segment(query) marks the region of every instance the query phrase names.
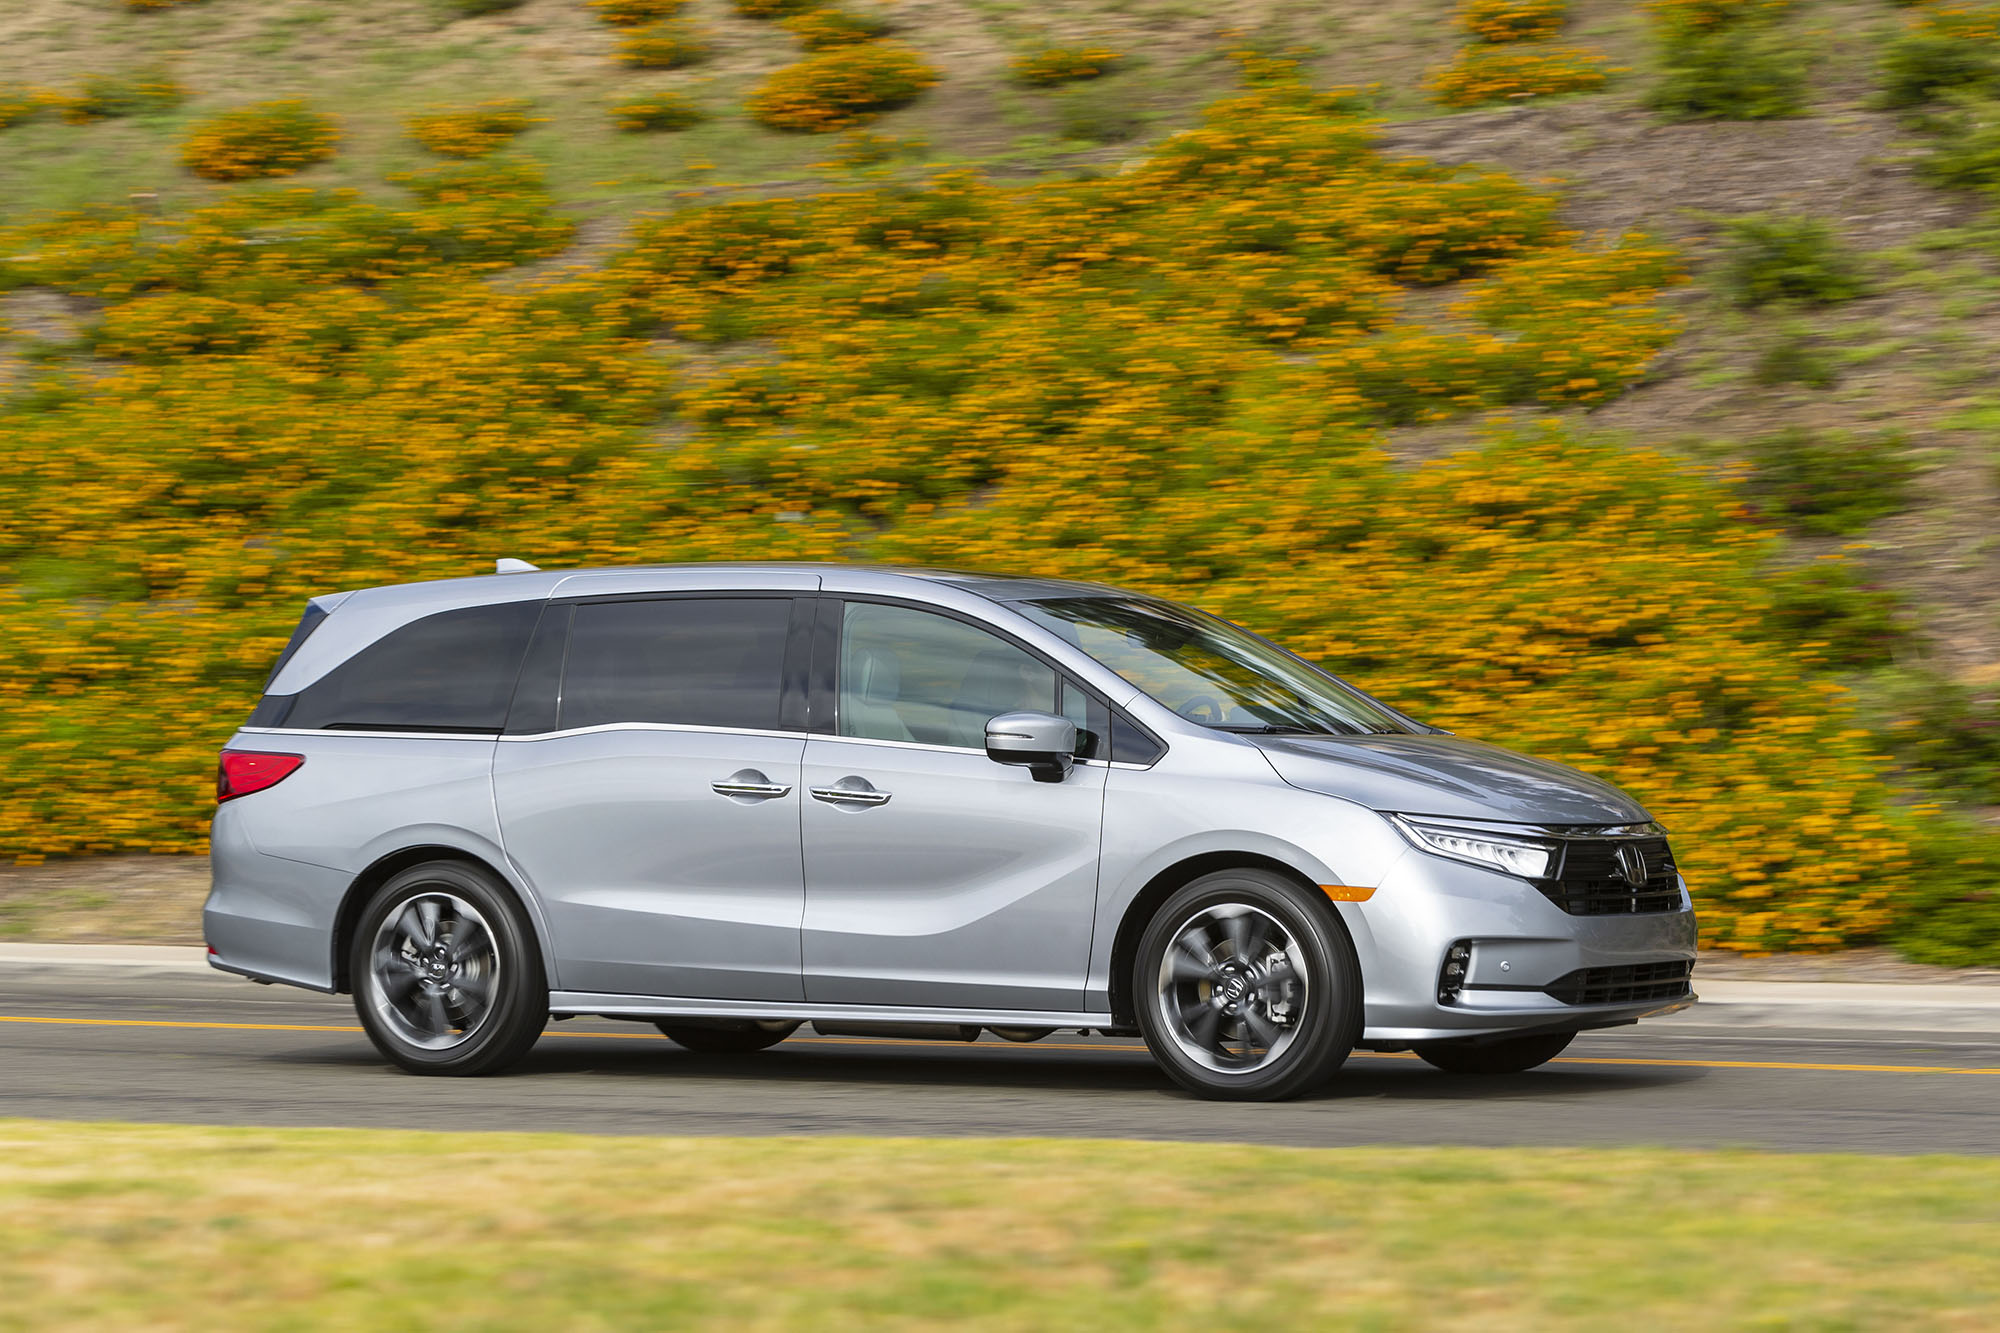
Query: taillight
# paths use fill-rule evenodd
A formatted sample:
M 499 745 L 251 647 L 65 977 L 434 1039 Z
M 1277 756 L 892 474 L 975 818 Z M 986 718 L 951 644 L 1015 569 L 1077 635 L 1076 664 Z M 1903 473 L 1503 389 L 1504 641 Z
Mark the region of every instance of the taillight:
M 305 758 L 298 754 L 225 750 L 221 752 L 217 775 L 216 800 L 220 803 L 275 785 L 302 766 Z

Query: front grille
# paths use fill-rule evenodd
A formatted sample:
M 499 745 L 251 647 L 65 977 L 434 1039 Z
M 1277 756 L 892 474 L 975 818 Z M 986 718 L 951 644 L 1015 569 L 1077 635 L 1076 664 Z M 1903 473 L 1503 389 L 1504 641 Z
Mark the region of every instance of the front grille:
M 1544 988 L 1545 993 L 1565 1004 L 1578 1005 L 1626 1004 L 1678 998 L 1689 993 L 1693 960 L 1587 968 L 1573 971 Z
M 1565 841 L 1555 877 L 1535 882 L 1540 891 L 1568 914 L 1584 916 L 1653 913 L 1678 910 L 1680 902 L 1676 865 L 1667 840 L 1663 837 L 1615 839 L 1588 838 Z M 1638 883 L 1627 877 L 1635 855 L 1643 861 L 1643 875 Z

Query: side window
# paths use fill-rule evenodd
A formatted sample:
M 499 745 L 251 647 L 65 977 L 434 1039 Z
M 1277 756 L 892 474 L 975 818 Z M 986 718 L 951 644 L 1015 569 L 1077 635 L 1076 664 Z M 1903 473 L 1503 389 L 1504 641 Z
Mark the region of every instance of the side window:
M 429 616 L 390 632 L 296 695 L 281 724 L 297 728 L 497 733 L 502 729 L 527 641 L 544 604 L 537 600 L 458 609 Z
M 902 607 L 848 601 L 844 607 L 838 681 L 837 732 L 843 736 L 983 749 L 986 723 L 995 715 L 1016 710 L 1058 711 L 1058 676 L 1049 666 L 990 632 L 948 617 Z
M 1164 751 L 1163 746 L 1121 714 L 1114 714 L 1110 726 L 1110 758 L 1114 762 L 1148 765 L 1157 760 Z
M 560 697 L 559 724 L 562 729 L 632 722 L 779 730 L 783 671 L 792 600 L 784 597 L 740 598 L 675 598 L 580 604 L 575 607 Z

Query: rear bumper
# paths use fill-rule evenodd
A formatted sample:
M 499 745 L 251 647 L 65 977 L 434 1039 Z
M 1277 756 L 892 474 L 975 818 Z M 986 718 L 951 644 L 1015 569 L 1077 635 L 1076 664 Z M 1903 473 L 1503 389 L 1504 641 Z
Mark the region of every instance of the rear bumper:
M 1621 1004 L 1571 1004 L 1543 991 L 1579 970 L 1693 961 L 1697 942 L 1696 918 L 1683 882 L 1678 911 L 1629 915 L 1570 916 L 1525 881 L 1474 866 L 1415 853 L 1400 859 L 1367 903 L 1343 905 L 1365 977 L 1364 1044 L 1394 1047 L 1420 1041 L 1504 1036 L 1615 1026 L 1687 1008 L 1695 1002 L 1693 992 L 1646 995 Z M 1448 1001 L 1440 1002 L 1438 985 L 1448 950 L 1461 941 L 1472 947 L 1464 988 Z
M 212 886 L 203 910 L 203 931 L 212 967 L 261 980 L 277 981 L 323 991 L 332 991 L 332 948 L 334 918 L 350 878 L 339 871 L 264 854 L 251 843 L 232 804 L 219 807 L 211 831 Z

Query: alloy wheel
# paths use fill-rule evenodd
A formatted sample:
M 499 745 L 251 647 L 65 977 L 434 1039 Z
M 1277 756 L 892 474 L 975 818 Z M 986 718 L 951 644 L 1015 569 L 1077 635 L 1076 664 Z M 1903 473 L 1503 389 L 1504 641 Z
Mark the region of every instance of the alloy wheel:
M 396 1038 L 413 1046 L 435 1051 L 452 1049 L 472 1039 L 492 1014 L 500 980 L 500 955 L 493 931 L 480 911 L 463 897 L 444 891 L 425 891 L 412 896 L 380 922 L 370 953 L 373 1012 Z
M 1223 903 L 1202 907 L 1176 929 L 1160 964 L 1156 1000 L 1165 1030 L 1185 1056 L 1217 1074 L 1246 1075 L 1265 1068 L 1281 1058 L 1297 1037 L 1311 999 L 1304 951 L 1276 916 L 1244 903 Z

